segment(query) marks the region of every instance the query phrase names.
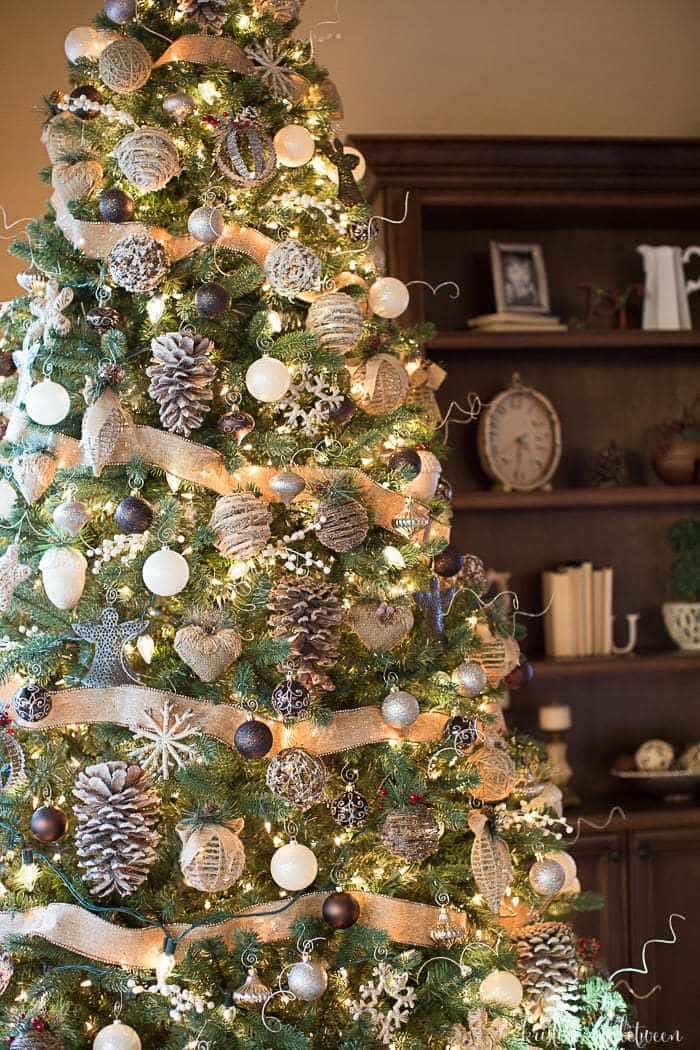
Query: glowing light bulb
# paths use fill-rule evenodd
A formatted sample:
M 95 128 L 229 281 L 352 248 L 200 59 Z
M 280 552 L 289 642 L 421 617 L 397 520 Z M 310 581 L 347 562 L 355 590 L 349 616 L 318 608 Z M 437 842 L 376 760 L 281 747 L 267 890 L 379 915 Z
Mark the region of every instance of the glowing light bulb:
M 154 639 L 149 635 L 143 635 L 138 638 L 136 644 L 137 650 L 146 664 L 150 665 L 154 656 L 155 644 Z
M 384 560 L 389 567 L 395 569 L 400 570 L 406 567 L 405 559 L 398 548 L 394 546 L 386 546 L 383 551 L 383 556 Z
M 32 849 L 23 849 L 21 857 L 21 866 L 19 872 L 18 879 L 19 885 L 29 893 L 33 892 L 40 873 L 40 869 L 34 860 L 34 855 Z
M 150 299 L 147 304 L 146 309 L 147 314 L 151 323 L 156 325 L 161 320 L 165 312 L 165 301 L 161 296 L 157 296 Z
M 216 99 L 221 97 L 217 86 L 211 81 L 203 81 L 198 86 L 199 93 L 207 104 L 212 105 Z

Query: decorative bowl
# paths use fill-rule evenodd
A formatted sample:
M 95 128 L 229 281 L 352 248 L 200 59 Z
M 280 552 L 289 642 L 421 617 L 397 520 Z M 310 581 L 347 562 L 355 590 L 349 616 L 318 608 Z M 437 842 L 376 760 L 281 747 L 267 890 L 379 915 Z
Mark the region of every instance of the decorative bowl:
M 683 650 L 700 650 L 700 603 L 674 602 L 663 603 L 662 612 L 664 621 L 667 631 L 675 643 Z
M 645 794 L 661 798 L 668 802 L 685 802 L 700 794 L 700 773 L 683 770 L 671 770 L 656 772 L 617 770 L 612 769 L 611 775 L 633 784 L 636 789 Z

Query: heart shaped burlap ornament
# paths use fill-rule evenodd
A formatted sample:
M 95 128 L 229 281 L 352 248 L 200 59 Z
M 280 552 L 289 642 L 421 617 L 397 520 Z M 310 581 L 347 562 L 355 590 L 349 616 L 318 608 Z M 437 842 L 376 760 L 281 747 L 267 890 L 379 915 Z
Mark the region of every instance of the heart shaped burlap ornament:
M 393 607 L 384 603 L 362 602 L 353 606 L 348 613 L 348 621 L 352 629 L 368 649 L 378 652 L 391 650 L 403 641 L 409 634 L 415 622 L 411 609 L 407 607 Z
M 204 682 L 214 682 L 232 666 L 242 653 L 242 638 L 235 628 L 223 628 L 216 630 L 197 624 L 191 624 L 178 630 L 174 640 L 174 649 L 186 665 Z

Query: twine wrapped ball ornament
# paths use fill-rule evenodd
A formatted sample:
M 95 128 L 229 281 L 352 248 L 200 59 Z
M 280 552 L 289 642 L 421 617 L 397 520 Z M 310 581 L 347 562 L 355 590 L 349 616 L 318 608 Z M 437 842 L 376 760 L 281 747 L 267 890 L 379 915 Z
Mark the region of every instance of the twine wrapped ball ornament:
M 149 79 L 153 66 L 152 60 L 147 50 L 139 41 L 132 37 L 124 36 L 109 44 L 102 52 L 99 58 L 98 69 L 100 78 L 106 87 L 118 94 L 131 94 L 141 89 Z
M 325 498 L 320 501 L 315 519 L 318 540 L 327 548 L 337 553 L 346 553 L 358 547 L 366 538 L 369 530 L 369 517 L 366 509 L 360 501 L 351 497 L 337 499 Z
M 363 316 L 361 308 L 355 299 L 343 292 L 325 293 L 318 297 L 311 306 L 307 315 L 306 328 L 318 338 L 322 348 L 326 351 L 340 355 L 350 353 L 361 339 L 363 328 Z
M 171 179 L 178 175 L 181 169 L 178 151 L 169 134 L 161 128 L 144 127 L 131 132 L 120 141 L 114 151 L 114 156 L 123 175 L 134 185 L 144 192 L 153 192 L 164 188 Z
M 355 371 L 354 379 L 359 388 L 359 403 L 364 412 L 371 416 L 379 416 L 394 412 L 403 405 L 409 392 L 410 380 L 402 361 L 392 355 L 381 353 L 370 357 L 365 364 Z
M 506 750 L 500 748 L 480 747 L 470 756 L 470 761 L 475 765 L 481 782 L 475 787 L 471 789 L 471 796 L 483 802 L 495 802 L 505 798 L 512 793 L 517 782 L 517 773 L 514 764 Z
M 216 893 L 225 892 L 239 880 L 245 868 L 245 851 L 239 837 L 245 823 L 243 818 L 224 823 L 209 823 L 197 828 L 190 824 L 178 824 L 176 830 L 183 844 L 180 859 L 180 866 L 186 885 L 205 893 Z
M 214 533 L 216 549 L 225 557 L 240 560 L 247 560 L 261 553 L 270 539 L 272 516 L 269 505 L 261 498 L 249 491 L 240 491 L 217 499 L 209 524 Z
M 321 262 L 316 254 L 297 240 L 289 239 L 275 246 L 266 257 L 264 267 L 270 286 L 278 295 L 290 298 L 319 287 L 321 279 Z
M 289 748 L 280 752 L 269 764 L 266 777 L 266 785 L 276 797 L 304 811 L 323 801 L 326 787 L 327 771 L 322 761 L 301 748 Z
M 170 261 L 166 250 L 156 239 L 145 233 L 138 233 L 125 236 L 115 243 L 109 254 L 107 262 L 110 275 L 115 284 L 126 291 L 134 293 L 143 293 L 154 290 L 164 279 L 170 268 Z
M 11 1045 L 17 1050 L 64 1050 L 64 1044 L 57 1036 L 46 1028 L 42 1027 L 32 1027 L 13 1037 Z M 38 1025 L 39 1021 L 32 1022 Z
M 391 853 L 411 863 L 425 860 L 437 850 L 442 833 L 441 829 L 431 810 L 427 805 L 420 804 L 393 809 L 385 818 L 381 827 L 381 835 L 385 848 Z

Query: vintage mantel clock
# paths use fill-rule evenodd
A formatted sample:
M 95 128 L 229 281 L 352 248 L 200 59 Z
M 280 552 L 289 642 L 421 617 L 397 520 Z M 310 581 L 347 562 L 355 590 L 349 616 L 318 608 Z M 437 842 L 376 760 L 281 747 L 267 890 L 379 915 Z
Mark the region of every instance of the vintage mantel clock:
M 528 492 L 551 487 L 550 482 L 560 462 L 562 448 L 560 420 L 550 400 L 540 392 L 524 385 L 517 374 L 513 378 L 511 387 L 497 395 L 488 405 L 481 416 L 478 434 L 479 455 L 483 469 L 502 490 Z

